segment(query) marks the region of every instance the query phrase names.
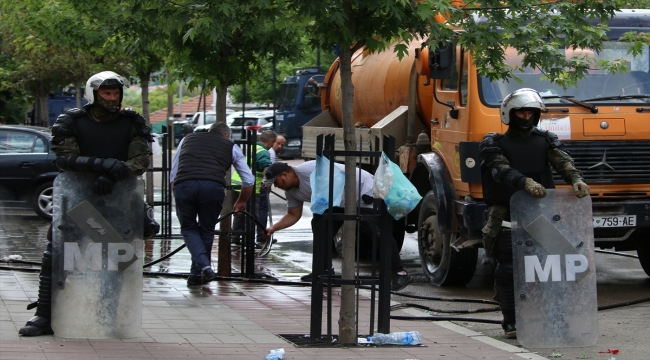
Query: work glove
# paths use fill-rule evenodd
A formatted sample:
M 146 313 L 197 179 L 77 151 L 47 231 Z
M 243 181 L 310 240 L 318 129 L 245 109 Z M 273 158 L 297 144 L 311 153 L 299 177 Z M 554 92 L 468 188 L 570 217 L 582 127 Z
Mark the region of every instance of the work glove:
M 542 198 L 546 196 L 547 194 L 546 189 L 540 184 L 536 182 L 531 178 L 526 178 L 525 183 L 525 191 L 529 193 L 532 196 L 536 198 Z
M 120 181 L 125 179 L 130 175 L 130 170 L 126 164 L 122 161 L 110 158 L 108 158 L 103 161 L 102 166 L 104 172 L 112 177 L 116 181 Z
M 116 182 L 107 175 L 99 175 L 95 181 L 92 186 L 92 190 L 95 195 L 99 195 L 101 196 L 111 194 Z
M 586 197 L 590 192 L 590 187 L 582 180 L 577 180 L 572 184 L 574 192 L 576 196 L 576 197 L 581 198 Z

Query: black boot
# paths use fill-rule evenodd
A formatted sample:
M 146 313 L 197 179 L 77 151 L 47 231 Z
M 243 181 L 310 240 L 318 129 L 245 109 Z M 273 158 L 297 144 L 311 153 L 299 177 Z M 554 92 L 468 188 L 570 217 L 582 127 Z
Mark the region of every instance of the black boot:
M 503 316 L 502 326 L 506 338 L 516 338 L 516 329 L 515 300 L 512 255 L 512 243 L 510 230 L 505 228 L 497 244 L 498 252 L 498 263 L 494 274 L 497 296 Z
M 43 253 L 41 269 L 39 277 L 39 289 L 37 302 L 27 306 L 28 311 L 36 306 L 36 310 L 34 317 L 29 320 L 24 327 L 19 330 L 19 334 L 25 336 L 38 336 L 42 335 L 53 334 L 51 327 L 51 305 L 52 283 L 52 243 L 49 242 L 45 252 Z

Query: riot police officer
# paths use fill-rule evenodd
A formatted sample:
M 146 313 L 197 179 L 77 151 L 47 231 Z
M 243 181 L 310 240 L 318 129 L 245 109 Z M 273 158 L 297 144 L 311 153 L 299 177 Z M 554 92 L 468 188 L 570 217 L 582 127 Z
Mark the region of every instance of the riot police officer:
M 501 121 L 509 127 L 505 134 L 488 133 L 479 144 L 480 150 L 483 192 L 485 202 L 490 206 L 487 224 L 482 230 L 484 247 L 487 258 L 497 258 L 497 266 L 495 270 L 495 282 L 496 298 L 499 302 L 504 319 L 502 325 L 506 338 L 516 338 L 514 289 L 511 239 L 510 230 L 501 228 L 503 221 L 510 221 L 510 197 L 519 190 L 524 190 L 534 197 L 539 198 L 546 197 L 546 188 L 554 188 L 551 166 L 559 173 L 564 181 L 571 185 L 577 197 L 581 198 L 589 195 L 589 187 L 582 178 L 582 172 L 576 169 L 570 156 L 562 143 L 554 133 L 536 128 L 542 111 L 545 107 L 542 99 L 536 90 L 524 88 L 515 91 L 505 97 L 500 108 Z
M 86 83 L 85 94 L 88 102 L 83 109 L 72 109 L 59 116 L 52 128 L 51 148 L 58 155 L 55 162 L 61 171 L 91 172 L 98 174 L 92 186 L 93 193 L 102 196 L 111 194 L 116 182 L 126 179 L 129 175 L 142 175 L 149 166 L 151 153 L 148 142 L 153 142 L 151 131 L 144 118 L 132 109 L 121 109 L 125 86 L 129 86 L 127 80 L 112 71 L 104 71 L 90 77 Z M 49 242 L 42 258 L 42 266 L 39 278 L 38 302 L 28 305 L 27 310 L 37 307 L 35 314 L 18 333 L 25 336 L 38 336 L 53 333 L 51 327 L 52 261 L 52 226 L 49 227 L 47 237 Z

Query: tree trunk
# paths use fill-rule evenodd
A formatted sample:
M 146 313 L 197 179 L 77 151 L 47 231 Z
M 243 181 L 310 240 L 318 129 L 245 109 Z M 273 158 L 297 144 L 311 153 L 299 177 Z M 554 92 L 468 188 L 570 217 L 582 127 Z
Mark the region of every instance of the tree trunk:
M 150 72 L 143 72 L 138 74 L 140 79 L 141 87 L 142 90 L 141 95 L 142 101 L 143 115 L 148 125 L 150 125 L 149 112 L 149 93 L 148 89 L 150 78 Z M 154 201 L 154 180 L 152 171 L 147 171 L 145 174 L 145 199 L 148 204 L 153 205 Z M 149 170 L 152 170 L 154 166 L 153 161 L 153 155 L 150 160 Z M 151 148 L 151 144 L 149 144 L 150 150 Z
M 226 105 L 227 89 L 228 85 L 222 82 L 217 89 L 216 110 L 217 122 L 226 122 Z
M 339 56 L 341 71 L 341 87 L 343 100 L 342 107 L 345 151 L 356 151 L 356 144 L 353 114 L 354 88 L 352 81 L 351 62 L 352 50 L 346 46 L 342 46 Z M 344 344 L 356 344 L 358 335 L 355 314 L 355 285 L 341 285 L 341 305 L 339 321 L 339 330 L 340 342 Z M 345 221 L 343 227 L 343 234 L 342 238 L 343 246 L 342 279 L 353 279 L 355 266 L 355 223 L 351 221 Z M 345 199 L 357 199 L 355 186 L 356 182 L 356 164 L 354 156 L 346 156 L 345 161 Z M 352 215 L 356 214 L 356 201 L 345 201 L 345 215 Z
M 39 116 L 40 121 L 38 126 L 46 127 L 50 127 L 49 117 L 48 100 L 48 93 L 43 94 L 45 95 L 41 95 L 40 94 L 39 99 L 41 103 L 41 112 Z
M 83 95 L 81 92 L 81 84 L 78 80 L 76 83 L 75 81 L 75 92 L 76 104 L 76 108 L 81 109 L 82 105 L 81 104 L 81 100 Z
M 150 120 L 150 109 L 149 92 L 148 88 L 150 80 L 151 73 L 147 72 L 148 73 L 143 73 L 139 74 L 141 85 L 142 91 L 141 95 L 142 99 L 142 114 L 146 121 L 148 125 L 151 125 Z

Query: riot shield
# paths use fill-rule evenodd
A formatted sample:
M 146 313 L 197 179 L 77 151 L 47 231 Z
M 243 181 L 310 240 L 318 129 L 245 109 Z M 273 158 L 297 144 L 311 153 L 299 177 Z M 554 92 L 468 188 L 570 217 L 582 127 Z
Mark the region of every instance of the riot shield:
M 596 344 L 598 334 L 596 275 L 591 198 L 578 199 L 570 189 L 549 189 L 546 198 L 535 199 L 524 191 L 516 192 L 511 199 L 511 217 L 517 338 L 522 346 L 543 348 L 558 347 L 581 347 Z
M 66 172 L 58 175 L 54 182 L 53 237 L 53 270 L 52 327 L 56 335 L 67 338 L 87 338 L 92 339 L 133 337 L 141 330 L 142 298 L 143 236 L 143 180 L 139 177 L 131 176 L 115 185 L 112 194 L 103 196 L 94 195 L 90 189 L 98 174 Z

